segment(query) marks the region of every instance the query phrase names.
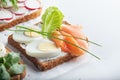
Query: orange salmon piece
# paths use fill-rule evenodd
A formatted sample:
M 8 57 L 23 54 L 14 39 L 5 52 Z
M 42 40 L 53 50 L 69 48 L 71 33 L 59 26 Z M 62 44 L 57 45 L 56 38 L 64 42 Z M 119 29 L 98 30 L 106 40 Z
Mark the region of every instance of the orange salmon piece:
M 67 43 L 66 41 L 67 48 L 68 48 L 70 53 L 71 53 L 72 56 L 79 56 L 84 54 L 85 52 L 79 48 L 73 45 L 72 44 L 76 44 L 75 45 L 79 46 L 78 42 L 73 38 L 71 37 L 66 37 L 65 40 L 69 42 L 71 42 L 69 43 Z M 72 43 L 71 45 L 70 43 L 71 43 Z
M 72 56 L 79 56 L 82 55 L 83 53 L 85 53 L 84 51 L 79 48 L 77 46 L 80 46 L 77 41 L 73 37 L 67 37 L 72 35 L 70 35 L 71 34 L 65 33 L 65 32 L 61 32 L 63 35 L 67 35 L 67 36 L 65 36 L 65 38 L 64 39 L 66 42 L 65 43 L 67 45 L 67 48 L 70 49 L 68 50 L 68 53 L 70 53 Z M 74 46 L 74 45 L 77 45 L 77 46 Z M 73 45 L 73 44 L 75 44 Z
M 54 37 L 56 37 L 56 38 L 52 38 L 52 40 L 56 45 L 56 46 L 61 48 L 62 51 L 67 52 L 68 52 L 68 49 L 64 41 L 61 41 L 64 40 L 64 36 L 62 36 L 62 35 L 59 31 L 55 31 L 53 34 Z M 60 39 L 55 39 L 58 38 Z M 58 40 L 61 39 L 62 39 L 62 40 Z
M 75 26 L 75 25 L 64 25 L 62 26 L 62 31 L 63 31 L 69 34 L 71 34 L 71 36 L 73 36 L 74 38 L 78 43 L 83 48 L 87 50 L 88 49 L 88 42 L 87 42 L 87 37 L 84 35 L 84 33 L 82 32 L 82 29 L 80 28 L 80 26 Z M 78 39 L 78 38 L 81 38 L 85 40 Z M 76 36 L 77 38 L 75 38 Z M 85 41 L 86 40 L 86 41 Z
M 84 36 L 82 35 L 84 35 L 81 28 L 79 27 L 81 26 L 71 25 L 62 25 L 62 29 L 61 27 L 62 31 L 63 31 L 72 35 L 73 36 L 84 38 Z

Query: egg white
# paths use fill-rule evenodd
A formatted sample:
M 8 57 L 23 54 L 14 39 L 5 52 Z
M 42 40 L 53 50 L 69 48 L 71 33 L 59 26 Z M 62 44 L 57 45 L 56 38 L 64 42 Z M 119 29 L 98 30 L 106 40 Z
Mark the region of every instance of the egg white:
M 41 43 L 46 42 L 51 42 L 49 43 L 54 44 L 52 41 L 45 39 L 41 40 L 34 41 L 30 43 L 26 46 L 26 51 L 27 55 L 37 58 L 44 58 L 42 59 L 46 58 L 50 58 L 58 56 L 61 52 L 61 49 L 56 47 L 53 51 L 53 49 L 47 51 L 46 49 L 46 51 L 42 50 L 39 50 L 38 47 Z
M 41 36 L 40 36 L 36 38 L 30 37 L 25 35 L 24 32 L 16 31 L 18 32 L 13 33 L 13 40 L 15 40 L 17 42 L 22 43 L 26 43 L 27 44 L 35 40 L 40 39 L 43 37 Z M 42 30 L 37 26 L 33 26 L 36 27 L 39 28 L 36 30 Z M 29 26 L 29 28 L 30 28 L 30 27 Z M 32 26 L 32 28 L 33 28 L 33 27 Z M 35 29 L 36 29 L 37 28 L 35 28 Z
M 6 51 L 4 44 L 0 42 L 0 57 L 3 57 L 7 54 Z

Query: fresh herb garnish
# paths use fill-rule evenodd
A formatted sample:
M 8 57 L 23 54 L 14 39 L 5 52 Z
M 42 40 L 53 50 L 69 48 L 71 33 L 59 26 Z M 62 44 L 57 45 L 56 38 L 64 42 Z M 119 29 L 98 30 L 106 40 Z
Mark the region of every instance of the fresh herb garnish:
M 6 68 L 9 68 L 14 64 L 18 63 L 20 60 L 20 58 L 18 54 L 14 53 L 10 52 L 12 53 L 8 53 L 8 55 L 4 57 L 6 62 L 4 63 L 6 64 L 4 64 Z
M 10 75 L 7 71 L 4 65 L 0 63 L 0 80 L 10 80 Z
M 5 56 L 0 58 L 0 80 L 10 80 L 11 77 L 9 76 L 14 75 L 21 74 L 25 69 L 25 65 L 21 64 L 19 64 L 20 58 L 18 54 L 16 53 L 11 52 L 9 53 Z
M 15 63 L 17 64 L 13 64 L 9 69 L 8 72 L 12 75 L 16 75 L 22 73 L 24 71 L 25 67 L 23 64 L 21 64 Z
M 42 32 L 47 32 L 51 34 L 52 32 L 58 29 L 60 29 L 63 19 L 64 16 L 60 10 L 56 7 L 50 7 L 47 9 L 46 10 L 42 17 L 42 23 L 43 21 L 42 28 Z M 45 37 L 44 34 L 43 36 Z

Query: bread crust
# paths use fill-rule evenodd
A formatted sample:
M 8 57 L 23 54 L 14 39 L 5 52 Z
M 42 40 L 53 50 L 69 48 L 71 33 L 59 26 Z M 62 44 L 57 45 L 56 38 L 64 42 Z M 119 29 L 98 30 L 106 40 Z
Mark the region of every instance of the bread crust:
M 23 73 L 22 73 L 18 75 L 13 76 L 12 75 L 11 80 L 22 80 L 26 75 L 26 70 L 24 70 Z M 6 47 L 6 51 L 7 53 L 12 51 L 10 49 Z M 18 63 L 20 64 L 24 64 L 22 60 Z
M 58 65 L 68 61 L 74 58 L 74 57 L 69 54 L 67 54 L 63 56 L 61 56 L 55 59 L 49 61 L 43 62 L 37 60 L 37 59 L 26 54 L 25 49 L 24 49 L 19 45 L 21 44 L 13 40 L 13 38 L 11 34 L 8 38 L 8 43 L 13 47 L 20 51 L 22 55 L 23 55 L 29 60 L 41 71 L 43 71 L 51 69 L 57 66 Z
M 42 9 L 43 8 L 39 8 L 39 9 L 29 14 L 22 17 L 20 17 L 10 22 L 2 24 L 0 24 L 0 31 L 3 31 L 16 25 L 20 23 L 22 23 L 28 21 L 37 17 L 40 16 Z

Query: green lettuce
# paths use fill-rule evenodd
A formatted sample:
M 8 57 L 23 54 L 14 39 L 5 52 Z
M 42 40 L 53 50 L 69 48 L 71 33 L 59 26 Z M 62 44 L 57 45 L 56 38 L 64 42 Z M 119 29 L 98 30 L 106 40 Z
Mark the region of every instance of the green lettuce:
M 42 32 L 45 33 L 49 33 L 50 34 L 58 29 L 60 29 L 63 19 L 64 16 L 60 10 L 56 7 L 49 7 L 49 9 L 48 7 L 42 17 L 42 24 L 43 22 L 42 27 Z M 43 36 L 45 37 L 44 34 Z M 48 37 L 49 37 L 49 36 L 48 35 Z

